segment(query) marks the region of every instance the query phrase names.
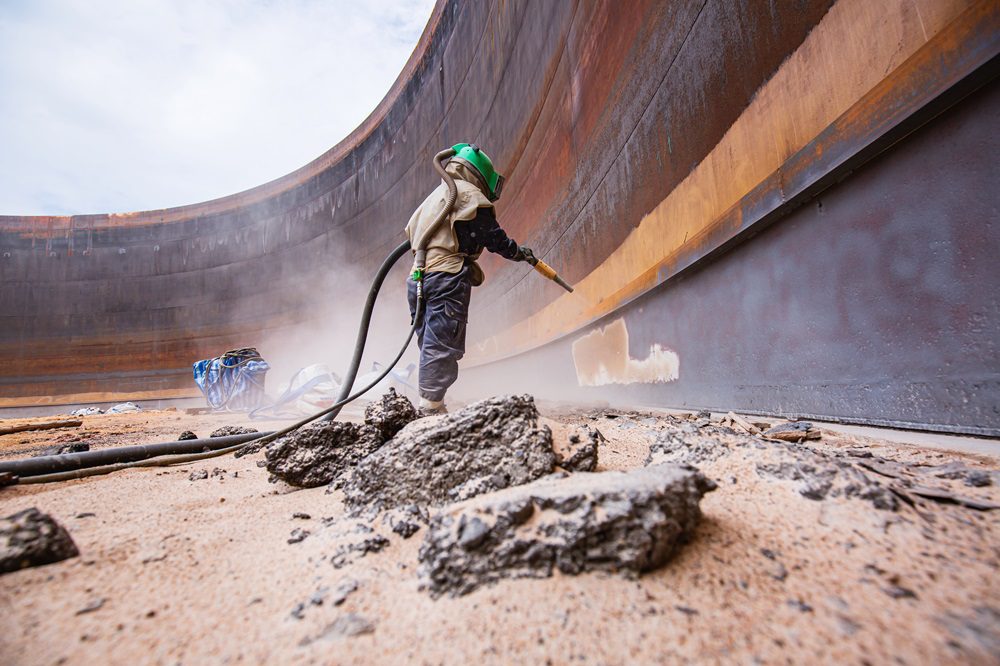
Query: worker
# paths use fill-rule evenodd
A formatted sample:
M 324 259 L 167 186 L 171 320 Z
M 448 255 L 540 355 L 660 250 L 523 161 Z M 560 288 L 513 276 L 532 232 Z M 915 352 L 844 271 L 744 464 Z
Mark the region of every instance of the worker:
M 520 246 L 505 233 L 498 223 L 493 204 L 500 196 L 503 182 L 486 153 L 474 144 L 457 144 L 455 155 L 445 164 L 445 170 L 456 183 L 457 198 L 450 214 L 428 241 L 423 281 L 424 313 L 416 328 L 419 348 L 419 410 L 422 416 L 447 412 L 444 402 L 445 393 L 458 378 L 458 362 L 465 353 L 466 329 L 472 287 L 481 285 L 486 277 L 476 261 L 484 248 L 511 261 L 526 261 L 535 258 L 530 249 Z M 434 221 L 445 206 L 448 189 L 443 181 L 415 210 L 405 228 L 408 237 L 413 244 Z M 407 284 L 411 318 L 416 315 L 417 295 L 416 283 L 411 275 Z

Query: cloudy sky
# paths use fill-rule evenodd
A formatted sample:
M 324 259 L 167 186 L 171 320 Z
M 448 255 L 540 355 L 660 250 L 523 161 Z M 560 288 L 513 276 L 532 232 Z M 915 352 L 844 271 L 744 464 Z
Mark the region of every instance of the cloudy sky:
M 356 127 L 382 99 L 409 57 L 433 8 L 433 0 L 0 0 L 0 214 L 69 214 L 143 210 L 193 203 L 237 192 L 288 173 L 326 151 Z

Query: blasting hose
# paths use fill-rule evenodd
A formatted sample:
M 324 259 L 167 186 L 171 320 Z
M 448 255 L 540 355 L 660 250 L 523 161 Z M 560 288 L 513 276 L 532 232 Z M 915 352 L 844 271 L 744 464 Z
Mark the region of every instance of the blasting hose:
M 409 240 L 398 246 L 386 259 L 381 266 L 371 286 L 362 316 L 352 358 L 345 375 L 337 402 L 345 401 L 353 387 L 359 370 L 362 356 L 365 348 L 372 314 L 377 296 L 384 280 L 392 266 L 412 247 Z M 444 207 L 424 234 L 415 240 L 414 252 L 415 260 L 413 278 L 417 284 L 418 308 L 420 308 L 423 300 L 422 281 L 426 258 L 426 244 L 440 225 L 450 214 L 457 198 L 457 188 L 454 181 L 441 163 L 455 154 L 454 149 L 450 148 L 436 154 L 433 160 L 433 166 L 447 186 L 448 193 Z M 323 419 L 331 422 L 339 414 L 341 407 L 336 405 Z M 414 317 L 415 327 L 419 317 Z
M 422 236 L 415 239 L 414 250 L 415 257 L 413 279 L 418 282 L 423 279 L 423 273 L 426 263 L 426 248 L 427 244 L 439 227 L 449 216 L 457 199 L 457 187 L 453 179 L 443 165 L 443 161 L 452 157 L 456 154 L 454 148 L 449 148 L 438 153 L 433 160 L 433 166 L 446 185 L 448 192 L 444 206 L 435 219 L 427 228 Z
M 337 400 L 332 406 L 277 431 L 189 441 L 136 446 L 51 456 L 0 463 L 0 474 L 7 473 L 6 484 L 26 484 L 56 482 L 104 474 L 135 467 L 164 466 L 192 462 L 233 453 L 238 456 L 257 451 L 271 442 L 321 417 L 328 421 L 334 419 L 344 406 L 370 390 L 389 374 L 408 348 L 423 314 L 423 271 L 426 259 L 426 244 L 438 227 L 449 216 L 457 198 L 457 187 L 441 162 L 455 155 L 454 149 L 450 148 L 436 154 L 432 164 L 448 188 L 445 205 L 424 234 L 416 240 L 414 269 L 412 277 L 417 284 L 417 305 L 412 325 L 404 343 L 393 361 L 369 385 L 351 394 L 365 347 L 376 300 L 382 285 L 393 265 L 411 249 L 411 241 L 404 241 L 386 257 L 373 279 L 362 315 L 353 355 Z

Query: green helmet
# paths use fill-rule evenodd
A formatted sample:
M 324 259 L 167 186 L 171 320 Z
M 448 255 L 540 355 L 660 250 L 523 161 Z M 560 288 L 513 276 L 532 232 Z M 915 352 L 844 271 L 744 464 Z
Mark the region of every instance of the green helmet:
M 505 178 L 496 172 L 490 157 L 475 144 L 465 143 L 459 143 L 452 147 L 456 154 L 452 159 L 460 160 L 478 172 L 482 178 L 488 190 L 488 198 L 492 201 L 496 201 L 500 197 Z

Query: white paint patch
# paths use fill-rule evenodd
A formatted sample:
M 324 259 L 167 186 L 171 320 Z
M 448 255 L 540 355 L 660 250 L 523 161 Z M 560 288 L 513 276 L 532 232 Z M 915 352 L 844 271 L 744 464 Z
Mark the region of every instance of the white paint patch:
M 679 376 L 679 358 L 676 352 L 664 348 L 659 344 L 653 344 L 646 359 L 639 360 L 629 357 L 629 338 L 624 319 L 619 318 L 607 326 L 592 332 L 574 341 L 572 351 L 578 382 L 582 386 L 601 386 L 613 384 L 653 383 L 675 381 Z

